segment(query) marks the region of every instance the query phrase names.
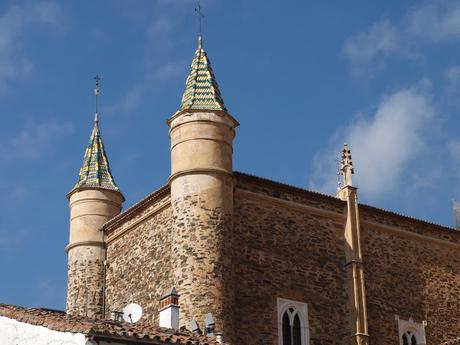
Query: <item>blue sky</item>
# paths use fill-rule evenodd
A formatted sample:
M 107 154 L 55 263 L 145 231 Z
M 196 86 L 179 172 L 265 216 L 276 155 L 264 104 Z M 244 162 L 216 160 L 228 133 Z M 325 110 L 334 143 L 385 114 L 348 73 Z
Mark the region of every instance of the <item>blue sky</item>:
M 452 225 L 451 199 L 460 199 L 460 59 L 460 3 L 456 1 L 328 1 L 204 0 L 204 45 L 209 55 L 227 107 L 240 123 L 235 142 L 234 169 L 291 184 L 332 194 L 336 186 L 336 158 L 343 141 L 351 145 L 355 166 L 355 182 L 362 202 L 446 225 Z M 0 2 L 0 208 L 0 266 L 3 278 L 0 285 L 0 303 L 65 308 L 66 256 L 64 248 L 68 240 L 68 209 L 66 195 L 76 181 L 91 128 L 94 111 L 93 78 L 97 73 L 103 75 L 101 101 L 101 129 L 115 179 L 126 197 L 125 208 L 167 182 L 170 167 L 168 129 L 164 121 L 178 109 L 190 63 L 196 47 L 197 25 L 193 0 L 13 1 Z

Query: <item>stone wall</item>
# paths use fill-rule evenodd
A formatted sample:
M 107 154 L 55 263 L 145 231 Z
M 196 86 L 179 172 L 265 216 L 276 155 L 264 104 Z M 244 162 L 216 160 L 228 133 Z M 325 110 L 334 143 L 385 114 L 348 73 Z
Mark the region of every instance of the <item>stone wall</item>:
M 276 296 L 308 303 L 311 344 L 349 344 L 349 323 L 347 306 L 346 273 L 343 267 L 345 257 L 343 233 L 345 223 L 343 202 L 334 198 L 238 173 L 237 187 L 235 199 L 234 224 L 235 272 L 237 279 L 235 314 L 237 333 L 241 344 L 245 344 L 245 339 L 254 339 L 254 343 L 277 344 Z M 371 345 L 399 344 L 396 315 L 405 320 L 412 316 L 417 323 L 427 320 L 426 334 L 427 344 L 435 344 L 457 337 L 460 333 L 460 232 L 448 228 L 360 204 L 361 236 L 364 266 L 370 340 Z
M 202 325 L 203 314 L 213 312 L 215 317 L 228 325 L 234 324 L 236 338 L 233 344 L 278 344 L 277 297 L 308 303 L 310 345 L 347 345 L 351 344 L 345 262 L 345 202 L 335 198 L 237 173 L 234 197 L 233 230 L 229 226 L 231 221 L 217 209 L 204 208 L 205 201 L 191 194 L 171 207 L 168 193 L 164 193 L 140 208 L 111 229 L 108 235 L 107 259 L 109 263 L 107 274 L 106 312 L 121 309 L 129 302 L 139 303 L 144 308 L 144 319 L 158 325 L 158 299 L 164 291 L 174 285 L 181 296 L 181 324 L 188 326 L 187 321 L 193 317 Z M 366 206 L 360 204 L 361 231 L 370 339 L 372 345 L 398 344 L 398 329 L 395 314 L 406 320 L 412 316 L 416 322 L 427 321 L 426 334 L 428 344 L 436 344 L 457 337 L 460 331 L 460 233 L 454 230 Z M 228 303 L 233 282 L 225 284 L 227 278 L 234 279 L 235 303 Z M 173 221 L 177 226 L 173 233 Z
M 159 309 L 159 300 L 162 294 L 173 286 L 172 279 L 171 254 L 171 209 L 169 201 L 169 194 L 165 194 L 152 201 L 115 228 L 110 230 L 107 239 L 107 257 L 108 265 L 107 270 L 106 315 L 115 310 L 121 311 L 126 304 L 134 302 L 142 306 L 143 310 L 142 320 L 158 325 Z
M 79 315 L 94 318 L 102 317 L 101 313 L 103 302 L 103 289 L 104 263 L 103 255 L 104 250 L 96 246 L 86 246 L 82 245 L 74 248 L 68 252 L 68 286 L 66 306 L 66 310 L 73 315 Z
M 427 320 L 426 334 L 427 344 L 439 344 L 443 341 L 457 337 L 460 333 L 460 252 L 460 247 L 458 243 L 459 233 L 452 229 L 442 229 L 436 226 L 402 219 L 397 223 L 392 215 L 384 216 L 362 207 L 361 218 L 368 220 L 361 223 L 363 258 L 366 277 L 366 285 L 369 325 L 370 343 L 374 345 L 399 344 L 396 314 L 406 321 L 411 315 L 417 323 Z M 385 226 L 377 225 L 376 222 L 385 224 Z M 393 223 L 388 229 L 388 223 Z
M 316 213 L 309 207 L 320 206 L 325 201 L 304 197 L 307 207 L 291 202 L 292 198 L 301 198 L 301 196 L 277 189 L 275 198 L 269 197 L 267 193 L 259 193 L 256 186 L 239 180 L 234 198 L 234 244 L 235 272 L 237 280 L 236 290 L 235 320 L 237 339 L 236 344 L 278 344 L 277 309 L 277 297 L 308 303 L 310 338 L 310 345 L 345 345 L 350 344 L 348 304 L 346 286 L 345 256 L 343 234 L 345 217 L 339 213 L 333 215 L 320 212 Z M 339 202 L 330 204 L 327 209 L 337 209 L 337 205 L 345 205 Z
M 225 339 L 231 341 L 233 337 L 234 288 L 233 281 L 232 256 L 233 243 L 232 238 L 232 217 L 220 207 L 209 209 L 200 195 L 190 194 L 182 198 L 176 198 L 173 204 L 174 229 L 173 250 L 173 264 L 175 271 L 174 277 L 177 290 L 180 296 L 180 325 L 189 327 L 189 322 L 194 318 L 203 328 L 205 315 L 212 312 L 216 325 L 216 331 L 225 332 Z

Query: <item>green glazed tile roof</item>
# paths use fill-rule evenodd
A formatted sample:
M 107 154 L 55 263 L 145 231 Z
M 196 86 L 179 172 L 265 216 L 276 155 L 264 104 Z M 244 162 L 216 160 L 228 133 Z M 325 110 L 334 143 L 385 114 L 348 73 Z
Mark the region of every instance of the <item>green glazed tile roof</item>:
M 80 170 L 78 182 L 77 182 L 72 190 L 73 191 L 78 188 L 93 187 L 105 189 L 119 191 L 119 187 L 116 185 L 110 170 L 110 168 L 100 132 L 99 127 L 98 115 L 96 114 L 93 130 L 84 156 L 83 164 Z
M 200 36 L 198 48 L 195 53 L 195 56 L 192 62 L 190 72 L 186 82 L 186 88 L 184 93 L 179 111 L 187 109 L 221 110 L 227 111 L 213 72 L 210 61 L 202 46 Z

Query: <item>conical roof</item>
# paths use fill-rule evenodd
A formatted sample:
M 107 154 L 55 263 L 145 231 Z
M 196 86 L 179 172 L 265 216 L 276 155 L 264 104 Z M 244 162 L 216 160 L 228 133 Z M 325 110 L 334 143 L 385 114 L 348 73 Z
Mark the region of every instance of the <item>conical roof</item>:
M 99 128 L 99 120 L 96 112 L 93 130 L 87 147 L 85 153 L 82 166 L 80 170 L 78 182 L 75 185 L 71 192 L 71 193 L 79 188 L 98 188 L 119 191 L 119 188 L 116 184 L 112 175 Z
M 182 98 L 181 105 L 179 111 L 190 109 L 215 110 L 227 111 L 211 66 L 211 63 L 205 51 L 202 46 L 202 41 L 200 35 L 199 40 L 198 48 L 195 53 L 191 66 L 190 72 L 186 82 L 186 88 Z

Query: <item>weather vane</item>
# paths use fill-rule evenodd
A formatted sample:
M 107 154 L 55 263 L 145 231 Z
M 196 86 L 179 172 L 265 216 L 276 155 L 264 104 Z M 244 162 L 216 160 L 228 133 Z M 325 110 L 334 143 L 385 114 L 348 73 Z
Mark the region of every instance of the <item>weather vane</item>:
M 202 12 L 201 11 L 201 1 L 199 0 L 197 0 L 197 7 L 195 8 L 195 12 L 196 12 L 198 16 L 199 26 L 199 36 L 201 39 L 202 33 L 202 18 L 204 18 L 204 16 Z
M 102 78 L 98 75 L 97 74 L 94 78 L 96 81 L 95 90 L 94 88 L 95 102 L 96 107 L 95 118 L 96 123 L 98 120 L 98 97 L 100 93 L 100 81 Z

